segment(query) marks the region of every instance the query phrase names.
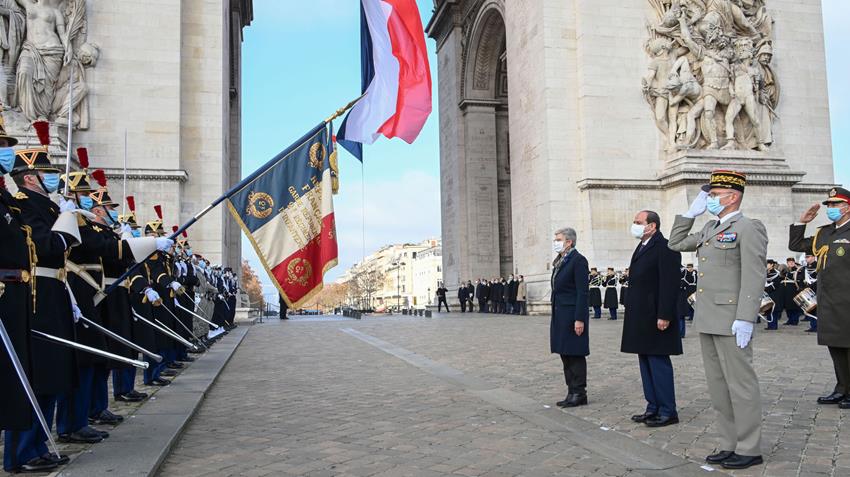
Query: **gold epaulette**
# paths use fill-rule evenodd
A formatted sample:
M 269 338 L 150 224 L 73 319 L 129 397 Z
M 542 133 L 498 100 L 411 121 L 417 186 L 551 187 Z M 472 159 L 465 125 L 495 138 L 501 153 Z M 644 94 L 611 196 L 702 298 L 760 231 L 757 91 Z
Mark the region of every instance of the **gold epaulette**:
M 19 200 L 28 199 L 28 197 L 24 192 L 20 191 L 18 191 L 14 196 L 15 199 Z

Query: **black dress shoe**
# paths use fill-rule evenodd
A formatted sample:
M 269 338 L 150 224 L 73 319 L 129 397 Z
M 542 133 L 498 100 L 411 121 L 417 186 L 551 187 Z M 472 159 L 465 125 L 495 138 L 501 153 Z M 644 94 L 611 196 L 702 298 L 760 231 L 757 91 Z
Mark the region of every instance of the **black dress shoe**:
M 164 386 L 168 385 L 172 382 L 171 381 L 159 378 L 158 378 L 151 381 L 150 385 L 155 386 Z
M 177 360 L 178 362 L 183 363 L 189 362 L 193 362 L 197 359 L 194 358 L 188 357 L 184 358 L 182 358 Z
M 710 455 L 705 458 L 706 462 L 713 464 L 719 464 L 726 460 L 735 455 L 734 451 L 721 451 Z
M 21 472 L 48 472 L 53 470 L 57 468 L 58 464 L 52 460 L 46 459 L 42 457 L 38 457 L 33 459 L 32 459 L 25 464 L 20 467 L 19 470 Z
M 131 390 L 127 395 L 134 398 L 144 399 L 148 397 L 148 394 L 146 393 L 139 392 L 135 390 Z
M 841 409 L 850 409 L 850 397 L 845 398 L 845 399 L 838 403 L 838 407 Z
M 79 431 L 71 433 L 59 434 L 59 441 L 65 443 L 99 443 L 104 439 L 98 434 L 94 434 L 83 431 L 87 428 L 84 428 Z
M 85 426 L 81 431 L 81 432 L 85 432 L 92 435 L 96 435 L 101 437 L 103 439 L 107 439 L 110 435 L 108 432 L 97 429 L 90 426 Z
M 817 333 L 817 329 L 806 329 L 805 332 L 810 333 Z
M 163 370 L 160 374 L 161 376 L 172 377 L 177 376 L 178 373 L 175 371 L 171 369 L 165 369 L 167 370 Z
M 657 414 L 648 412 L 631 416 L 631 420 L 634 422 L 638 423 L 642 423 L 657 416 Z
M 834 392 L 829 395 L 820 397 L 816 400 L 818 404 L 837 404 L 843 401 L 845 398 L 844 394 L 836 392 Z
M 124 421 L 124 417 L 113 413 L 107 409 L 103 411 L 99 414 L 95 416 L 90 417 L 89 420 L 90 423 L 103 424 L 112 425 L 117 424 Z
M 575 407 L 583 405 L 587 405 L 587 394 L 571 394 L 563 401 L 557 403 L 558 406 L 564 408 Z
M 173 362 L 166 365 L 166 367 L 170 369 L 181 369 L 185 366 L 184 365 L 177 362 Z
M 139 397 L 134 396 L 129 393 L 125 394 L 116 396 L 115 399 L 116 401 L 125 402 L 140 402 L 144 399 Z
M 62 454 L 58 457 L 53 454 L 47 453 L 40 457 L 43 459 L 51 461 L 59 465 L 64 465 L 68 464 L 70 460 L 67 455 Z
M 657 416 L 653 418 L 646 420 L 645 423 L 648 427 L 663 427 L 679 423 L 679 420 L 677 416 Z
M 744 456 L 736 454 L 721 462 L 722 467 L 729 469 L 745 469 L 757 465 L 763 464 L 763 460 L 762 456 Z

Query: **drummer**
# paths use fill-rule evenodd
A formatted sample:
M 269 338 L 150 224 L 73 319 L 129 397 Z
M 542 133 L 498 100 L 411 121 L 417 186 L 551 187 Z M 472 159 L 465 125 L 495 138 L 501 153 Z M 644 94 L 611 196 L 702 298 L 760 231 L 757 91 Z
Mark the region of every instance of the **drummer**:
M 805 258 L 805 266 L 801 266 L 798 275 L 798 286 L 801 290 L 810 289 L 816 293 L 817 291 L 817 258 L 811 254 L 807 254 Z M 809 321 L 810 327 L 804 332 L 817 332 L 817 308 L 810 311 L 803 310 L 807 316 L 805 321 Z
M 770 317 L 766 317 L 767 325 L 766 330 L 777 330 L 779 321 L 782 313 L 782 308 L 775 305 L 782 300 L 782 275 L 777 268 L 777 262 L 771 258 L 767 262 L 767 266 L 765 286 L 765 292 L 774 303 Z
M 822 203 L 827 207 L 826 214 L 831 224 L 819 228 L 813 237 L 805 237 L 806 226 L 817 217 L 821 204 L 815 204 L 802 214 L 799 223 L 791 225 L 789 232 L 789 250 L 814 254 L 817 260 L 816 270 L 820 284 L 817 291 L 818 317 L 824 321 L 817 328 L 818 344 L 827 346 L 833 362 L 837 383 L 831 395 L 818 398 L 818 404 L 837 404 L 842 409 L 850 409 L 850 314 L 845 312 L 850 306 L 850 294 L 846 293 L 847 284 L 850 280 L 850 225 L 850 190 L 838 187 L 831 190 L 827 199 Z

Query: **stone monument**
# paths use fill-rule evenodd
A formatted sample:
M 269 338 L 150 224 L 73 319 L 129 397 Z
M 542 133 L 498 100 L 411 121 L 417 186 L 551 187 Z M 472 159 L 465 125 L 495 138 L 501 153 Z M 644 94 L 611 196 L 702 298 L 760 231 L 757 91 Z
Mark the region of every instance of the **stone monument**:
M 552 232 L 568 225 L 578 229 L 578 247 L 597 268 L 627 266 L 636 244 L 627 231 L 636 210 L 653 209 L 662 215 L 662 232 L 668 232 L 674 215 L 684 211 L 714 168 L 732 168 L 749 174 L 744 212 L 765 222 L 770 235 L 769 256 L 781 260 L 787 256 L 787 227 L 805 207 L 827 192 L 834 182 L 820 0 L 645 0 L 435 0 L 435 9 L 426 31 L 437 42 L 444 277 L 448 289 L 456 289 L 458 281 L 518 273 L 527 277 L 531 310 L 548 311 Z
M 51 125 L 51 156 L 56 164 L 64 164 L 69 126 L 73 130 L 71 149 L 87 146 L 93 166 L 106 171 L 115 201 L 122 201 L 125 154 L 127 159 L 127 195 L 135 195 L 141 220 L 150 220 L 154 204 L 163 204 L 167 224 L 177 224 L 191 217 L 241 178 L 241 30 L 252 22 L 252 0 L 0 0 L 0 100 L 8 132 L 21 139 L 21 146 L 38 144 L 30 124 L 36 120 L 48 120 Z M 209 214 L 189 231 L 193 249 L 215 261 L 237 268 L 241 262 L 241 232 L 223 209 Z

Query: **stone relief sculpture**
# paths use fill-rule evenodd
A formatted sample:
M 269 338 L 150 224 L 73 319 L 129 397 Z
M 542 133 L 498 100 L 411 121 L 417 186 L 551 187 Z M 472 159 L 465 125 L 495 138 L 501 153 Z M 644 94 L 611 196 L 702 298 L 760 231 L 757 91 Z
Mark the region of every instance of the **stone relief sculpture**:
M 41 119 L 63 124 L 68 122 L 68 81 L 73 74 L 73 107 L 72 121 L 75 128 L 88 129 L 89 125 L 86 74 L 86 70 L 95 66 L 99 55 L 98 46 L 87 42 L 86 0 L 0 0 L 0 48 L 2 52 L 2 74 L 0 92 L 0 101 L 11 108 L 12 122 L 25 124 Z
M 773 141 L 772 130 L 780 95 L 779 84 L 771 65 L 773 57 L 773 20 L 765 6 L 765 0 L 648 0 L 656 15 L 655 22 L 647 27 L 650 37 L 644 47 L 650 58 L 647 74 L 642 78 L 642 93 L 651 107 L 656 125 L 664 136 L 667 150 L 688 149 L 738 149 L 766 151 Z

